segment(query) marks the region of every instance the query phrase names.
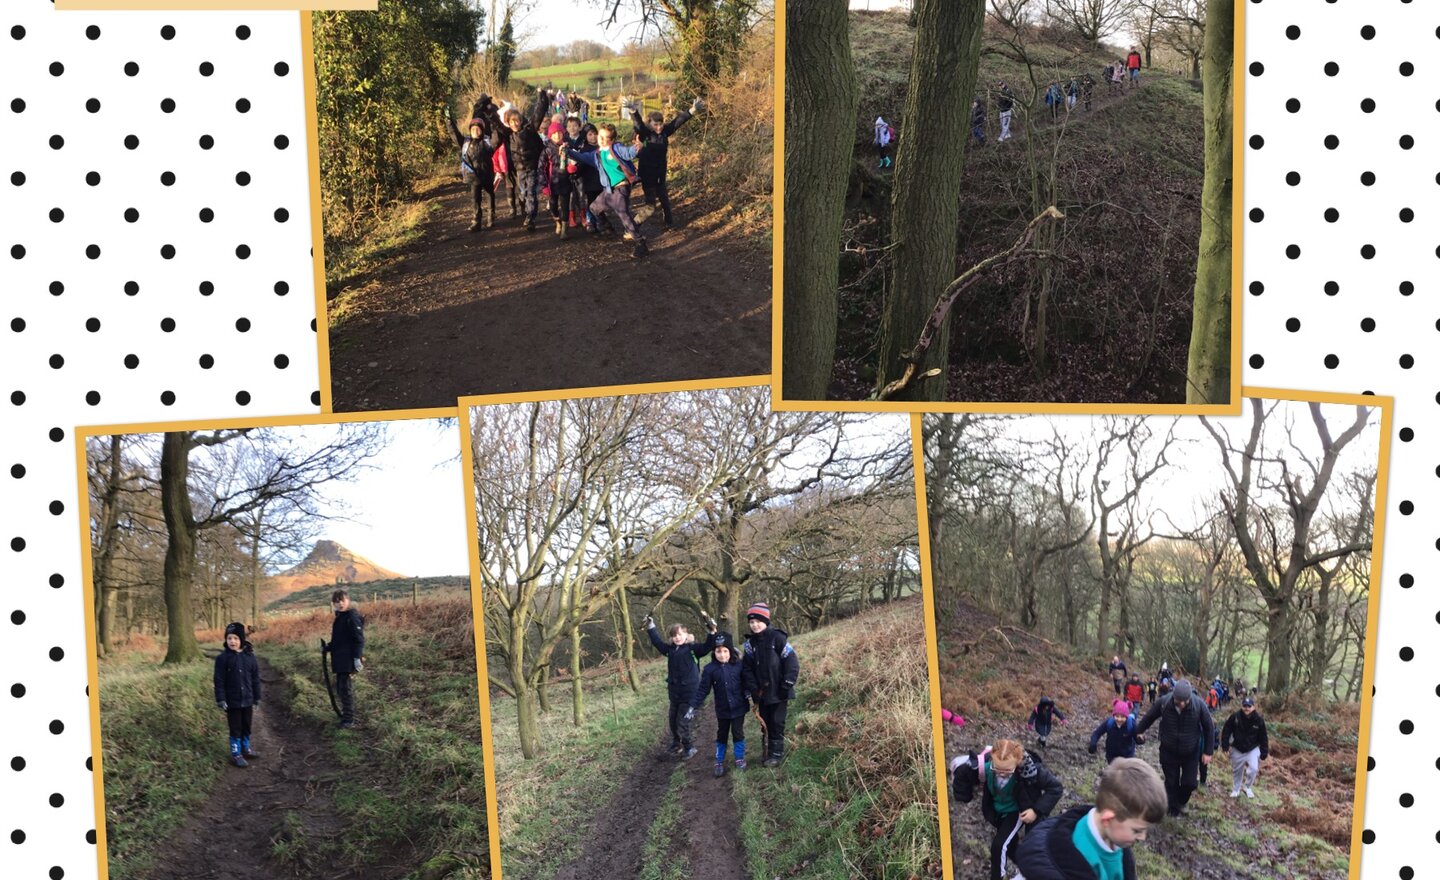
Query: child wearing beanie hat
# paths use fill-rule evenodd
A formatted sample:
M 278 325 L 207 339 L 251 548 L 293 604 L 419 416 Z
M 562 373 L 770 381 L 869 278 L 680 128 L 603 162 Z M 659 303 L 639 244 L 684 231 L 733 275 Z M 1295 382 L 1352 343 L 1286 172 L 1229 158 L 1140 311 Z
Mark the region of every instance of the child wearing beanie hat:
M 1143 735 L 1137 735 L 1135 729 L 1137 721 L 1132 712 L 1132 705 L 1128 700 L 1118 699 L 1112 703 L 1112 713 L 1092 733 L 1087 751 L 1093 755 L 1097 753 L 1097 745 L 1102 736 L 1106 738 L 1105 756 L 1107 764 L 1119 758 L 1135 757 L 1135 745 L 1144 741 Z
M 572 200 L 575 195 L 564 149 L 567 145 L 564 124 L 553 120 L 548 126 L 545 150 L 541 158 L 541 177 L 544 193 L 548 196 L 550 213 L 558 237 L 563 239 L 568 237 L 567 213 L 573 216 Z
M 229 730 L 230 761 L 239 768 L 248 767 L 246 759 L 259 757 L 251 748 L 250 740 L 252 715 L 261 698 L 261 685 L 258 664 L 251 645 L 245 638 L 245 625 L 235 621 L 225 627 L 224 648 L 216 658 L 214 673 L 214 692 L 216 704 L 221 711 L 226 713 Z
M 749 709 L 749 702 L 744 692 L 741 662 L 730 633 L 720 632 L 714 635 L 713 660 L 705 668 L 687 714 L 687 719 L 692 718 L 713 690 L 715 697 L 714 705 L 717 721 L 715 764 L 715 777 L 724 776 L 727 743 L 733 739 L 736 770 L 746 769 L 746 750 L 744 722 Z
M 785 747 L 784 734 L 788 702 L 792 698 L 799 671 L 798 657 L 788 641 L 788 633 L 771 625 L 771 607 L 760 601 L 750 606 L 746 616 L 750 632 L 745 641 L 742 662 L 745 692 L 758 706 L 763 732 L 767 739 L 768 755 L 764 765 L 774 767 L 783 760 Z

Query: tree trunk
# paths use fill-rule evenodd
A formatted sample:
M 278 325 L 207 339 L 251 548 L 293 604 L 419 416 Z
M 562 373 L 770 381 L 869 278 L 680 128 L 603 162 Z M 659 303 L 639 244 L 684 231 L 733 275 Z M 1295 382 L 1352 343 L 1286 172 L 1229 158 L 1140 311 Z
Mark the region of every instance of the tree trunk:
M 785 156 L 783 286 L 783 396 L 791 400 L 825 399 L 834 358 L 837 323 L 839 255 L 857 102 L 857 92 L 848 31 L 848 4 L 842 0 L 810 0 L 787 7 L 785 93 Z
M 572 629 L 570 638 L 572 675 L 572 722 L 577 727 L 582 724 L 584 716 L 584 702 L 582 668 L 582 634 L 581 627 L 577 625 Z
M 1265 687 L 1267 694 L 1279 697 L 1290 690 L 1292 659 L 1291 633 L 1292 621 L 1292 609 L 1288 601 L 1267 602 L 1268 624 L 1266 639 L 1266 648 L 1269 658 L 1269 667 L 1266 674 Z
M 1317 565 L 1316 571 L 1320 579 L 1320 587 L 1316 594 L 1314 613 L 1314 629 L 1311 648 L 1309 685 L 1313 690 L 1323 686 L 1324 675 L 1329 663 L 1331 649 L 1328 639 L 1328 628 L 1330 624 L 1332 583 L 1335 575 L 1339 570 L 1339 565 L 1331 571 Z
M 115 589 L 109 576 L 114 553 L 119 508 L 118 499 L 121 468 L 121 436 L 111 436 L 106 464 L 106 476 L 99 514 L 99 551 L 95 559 L 93 575 L 97 634 L 97 656 L 107 656 L 113 649 L 112 627 Z
M 622 587 L 618 592 L 620 614 L 623 630 L 623 639 L 620 648 L 626 670 L 629 683 L 632 691 L 638 694 L 640 690 L 638 675 L 635 667 L 633 626 L 628 603 L 628 590 Z
M 507 658 L 507 672 L 514 689 L 517 706 L 518 729 L 522 755 L 525 759 L 532 759 L 540 755 L 540 743 L 535 690 L 525 670 L 525 628 L 523 619 L 518 627 L 512 624 L 509 651 Z
M 975 89 L 985 0 L 917 0 L 915 8 L 917 28 L 903 119 L 905 128 L 897 149 L 891 216 L 892 268 L 888 279 L 882 327 L 877 388 L 899 378 L 906 369 L 905 353 L 913 349 L 940 293 L 955 276 L 958 214 L 964 151 L 968 136 L 969 98 Z M 943 400 L 945 395 L 945 367 L 949 358 L 949 321 L 942 324 L 918 366 L 921 371 L 941 369 L 941 375 L 915 382 L 896 399 Z
M 1233 183 L 1233 111 L 1232 80 L 1234 25 L 1234 0 L 1209 0 L 1205 36 L 1205 67 L 1202 80 L 1204 112 L 1204 180 L 1201 205 L 1202 214 L 1187 375 L 1187 404 L 1230 402 L 1232 248 L 1231 238 Z
M 168 432 L 164 435 L 161 454 L 161 500 L 168 540 L 164 565 L 164 597 L 169 636 L 164 664 L 175 664 L 196 661 L 201 656 L 194 634 L 194 614 L 191 597 L 196 553 L 196 540 L 193 514 L 188 493 L 188 474 L 189 434 L 185 432 Z

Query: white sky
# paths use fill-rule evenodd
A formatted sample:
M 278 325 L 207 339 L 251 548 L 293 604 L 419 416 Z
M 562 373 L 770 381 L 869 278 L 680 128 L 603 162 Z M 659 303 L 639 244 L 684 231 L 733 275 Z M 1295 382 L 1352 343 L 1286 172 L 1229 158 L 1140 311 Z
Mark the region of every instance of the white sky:
M 1157 531 L 1168 532 L 1170 523 L 1183 530 L 1197 525 L 1204 504 L 1228 483 L 1215 442 L 1198 417 L 1179 417 L 1175 431 L 1176 441 L 1166 456 L 1170 464 L 1147 481 L 1140 497 L 1148 509 L 1157 513 L 1152 523 Z M 1267 419 L 1262 443 L 1268 455 L 1286 458 L 1309 485 L 1310 475 L 1293 450 L 1286 449 L 1283 428 L 1287 416 L 1294 421 L 1293 438 L 1300 450 L 1313 461 L 1319 458 L 1320 445 L 1305 402 L 1284 402 Z M 1380 411 L 1372 408 L 1368 424 L 1359 437 L 1343 450 L 1326 496 L 1331 498 L 1340 486 L 1339 476 L 1363 469 L 1373 469 L 1378 465 Z M 1050 424 L 1058 425 L 1065 436 L 1077 440 L 1100 433 L 1100 418 L 1087 416 L 1034 416 L 1014 421 L 1009 435 L 1036 441 L 1052 437 Z M 1247 400 L 1243 416 L 1209 418 L 1210 422 L 1229 433 L 1232 446 L 1244 446 L 1251 424 L 1250 405 Z M 1354 406 L 1326 405 L 1321 407 L 1332 437 L 1338 436 L 1352 422 Z M 1157 447 L 1173 417 L 1150 417 Z M 1124 456 L 1112 456 L 1112 464 L 1124 467 Z M 1117 474 L 1111 494 L 1117 494 L 1119 479 Z M 1094 439 L 1084 445 L 1094 450 Z M 1162 510 L 1170 520 L 1157 514 Z
M 389 444 L 354 481 L 333 483 L 330 495 L 343 504 L 346 518 L 327 525 L 324 536 L 384 567 L 408 576 L 468 575 L 467 515 L 461 471 L 459 428 L 453 425 L 442 430 L 436 420 L 420 419 L 389 422 Z
M 603 25 L 610 15 L 610 4 L 597 0 L 525 0 L 525 11 L 516 18 L 515 29 L 521 40 L 520 51 L 548 45 L 566 45 L 578 40 L 594 40 L 618 50 L 627 42 L 639 36 L 638 17 L 630 5 L 623 9 L 614 26 Z M 485 37 L 490 34 L 490 0 L 471 0 L 486 13 Z M 496 0 L 495 28 L 497 33 L 504 16 L 505 0 Z M 647 28 L 646 37 L 654 35 L 654 25 Z

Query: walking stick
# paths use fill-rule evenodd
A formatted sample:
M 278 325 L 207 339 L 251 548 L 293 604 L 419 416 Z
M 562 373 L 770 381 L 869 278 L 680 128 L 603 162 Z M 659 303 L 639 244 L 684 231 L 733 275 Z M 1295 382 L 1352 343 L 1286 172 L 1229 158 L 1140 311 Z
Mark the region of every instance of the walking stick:
M 332 708 L 338 719 L 343 719 L 343 714 L 338 704 L 334 688 L 331 681 L 329 665 L 325 660 L 330 648 L 324 638 L 320 639 L 322 673 Z
M 759 725 L 762 736 L 762 760 L 768 760 L 769 756 L 769 744 L 768 727 L 763 717 L 760 712 L 758 701 L 752 703 L 753 713 Z

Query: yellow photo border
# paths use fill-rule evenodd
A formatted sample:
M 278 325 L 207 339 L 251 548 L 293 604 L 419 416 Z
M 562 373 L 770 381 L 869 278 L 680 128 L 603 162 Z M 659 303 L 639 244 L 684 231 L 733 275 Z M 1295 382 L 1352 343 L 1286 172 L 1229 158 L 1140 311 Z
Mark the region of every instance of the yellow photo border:
M 352 413 L 335 413 L 80 426 L 74 429 L 79 497 L 77 507 L 85 616 L 86 669 L 94 785 L 96 850 L 98 880 L 108 880 L 108 851 L 104 791 L 104 774 L 99 693 L 96 622 L 93 614 L 94 592 L 86 448 L 87 438 L 120 434 L 149 434 L 169 431 L 264 427 L 295 427 L 360 422 L 383 422 L 422 419 L 455 418 L 467 451 L 469 435 L 464 426 L 464 414 L 460 408 L 435 408 Z M 482 747 L 485 757 L 487 812 L 491 864 L 499 868 L 497 813 L 494 807 L 493 765 L 488 716 L 488 695 L 482 684 L 487 681 L 484 647 L 483 621 L 475 613 L 476 603 L 472 594 L 472 635 L 475 641 L 477 688 L 480 698 Z M 476 534 L 472 524 L 470 531 L 471 586 L 474 590 L 475 550 Z M 466 493 L 465 521 L 473 522 L 473 488 Z M 465 485 L 471 484 L 467 465 Z
M 1310 402 L 1373 407 L 1381 412 L 1372 540 L 1372 550 L 1358 736 L 1348 874 L 1349 880 L 1359 880 L 1363 852 L 1364 808 L 1368 777 L 1367 765 L 1373 709 L 1373 691 L 1387 503 L 1394 398 L 1390 396 L 1320 392 L 1253 386 L 1241 387 L 1238 402 L 1251 398 L 1297 402 Z M 918 518 L 922 559 L 921 573 L 927 613 L 926 628 L 930 678 L 932 734 L 936 758 L 937 788 L 944 880 L 955 880 L 948 808 L 948 791 L 940 699 L 937 632 L 934 611 L 933 576 L 929 546 L 929 526 L 925 490 L 923 436 L 921 430 L 922 413 L 913 413 L 911 420 L 917 484 Z M 1066 413 L 1076 415 L 1094 415 L 1102 413 Z
M 783 397 L 783 328 L 784 150 L 785 137 L 783 106 L 785 71 L 783 46 L 785 37 L 784 10 L 786 0 L 777 0 L 774 202 L 772 340 L 772 409 L 790 411 L 909 412 L 944 413 L 973 412 L 1020 414 L 1054 414 L 1233 415 L 1241 413 L 1242 381 L 1243 222 L 1244 198 L 1244 65 L 1246 2 L 1237 0 L 1233 51 L 1232 164 L 1233 185 L 1231 219 L 1232 226 L 1230 366 L 1232 402 L 1228 404 L 1134 404 L 1091 402 L 1071 403 L 1049 402 L 986 402 L 791 400 Z

